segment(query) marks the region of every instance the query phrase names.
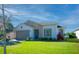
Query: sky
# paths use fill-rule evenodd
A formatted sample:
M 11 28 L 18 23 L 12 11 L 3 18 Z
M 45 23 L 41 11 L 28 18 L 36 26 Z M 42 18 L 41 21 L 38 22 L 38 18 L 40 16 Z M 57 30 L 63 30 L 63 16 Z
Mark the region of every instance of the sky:
M 77 29 L 78 27 L 79 29 L 79 5 L 77 4 L 9 4 L 11 5 L 5 4 L 7 5 L 3 5 L 5 6 L 5 10 L 8 10 L 4 12 L 6 13 L 4 14 L 9 15 L 7 16 L 11 19 L 11 23 L 15 26 L 16 26 L 21 23 L 26 22 L 24 21 L 31 19 L 29 20 L 40 21 L 38 22 L 42 21 L 46 21 L 55 22 L 60 25 L 64 27 L 65 32 L 71 32 Z M 1 4 L 0 6 L 1 8 Z M 1 14 L 1 10 L 0 12 Z M 10 12 L 7 12 L 8 11 Z

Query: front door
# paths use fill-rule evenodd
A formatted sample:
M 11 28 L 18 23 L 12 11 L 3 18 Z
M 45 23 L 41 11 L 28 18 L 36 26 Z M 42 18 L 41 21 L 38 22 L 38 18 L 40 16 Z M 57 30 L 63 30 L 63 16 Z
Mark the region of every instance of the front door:
M 37 39 L 39 38 L 39 31 L 40 30 L 36 29 L 34 31 L 34 38 Z

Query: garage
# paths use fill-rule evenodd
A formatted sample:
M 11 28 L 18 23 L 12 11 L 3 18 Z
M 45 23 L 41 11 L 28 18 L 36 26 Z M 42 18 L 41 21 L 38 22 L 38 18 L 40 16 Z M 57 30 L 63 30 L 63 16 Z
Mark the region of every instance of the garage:
M 20 40 L 24 40 L 28 38 L 30 38 L 30 30 L 25 30 L 21 31 L 16 31 L 16 38 Z

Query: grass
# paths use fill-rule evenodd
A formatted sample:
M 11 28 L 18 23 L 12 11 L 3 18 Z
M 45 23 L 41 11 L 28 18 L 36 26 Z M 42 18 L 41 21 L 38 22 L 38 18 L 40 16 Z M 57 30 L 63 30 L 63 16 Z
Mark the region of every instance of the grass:
M 56 42 L 52 42 L 38 41 L 23 41 L 20 43 L 13 45 L 9 46 L 11 45 L 7 46 L 7 53 L 10 54 L 79 54 L 79 42 L 74 42 L 76 41 L 72 42 L 72 40 L 68 41 L 58 42 L 54 41 Z M 3 49 L 2 51 L 3 47 L 0 46 L 0 53 L 3 53 Z

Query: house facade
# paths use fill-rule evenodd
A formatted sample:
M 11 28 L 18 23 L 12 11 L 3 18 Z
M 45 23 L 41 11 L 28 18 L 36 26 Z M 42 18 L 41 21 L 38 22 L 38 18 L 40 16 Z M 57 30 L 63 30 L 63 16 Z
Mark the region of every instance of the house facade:
M 74 32 L 77 38 L 78 40 L 79 38 L 79 29 L 76 29 Z
M 31 38 L 32 40 L 42 38 L 52 38 L 52 40 L 57 40 L 57 36 L 59 32 L 59 30 L 57 26 L 59 26 L 55 23 L 47 23 L 49 22 L 45 23 L 46 22 L 40 23 L 36 22 L 30 20 L 26 21 L 26 22 L 21 24 L 16 27 L 14 31 L 15 31 L 16 35 L 16 38 L 19 39 L 26 39 Z

